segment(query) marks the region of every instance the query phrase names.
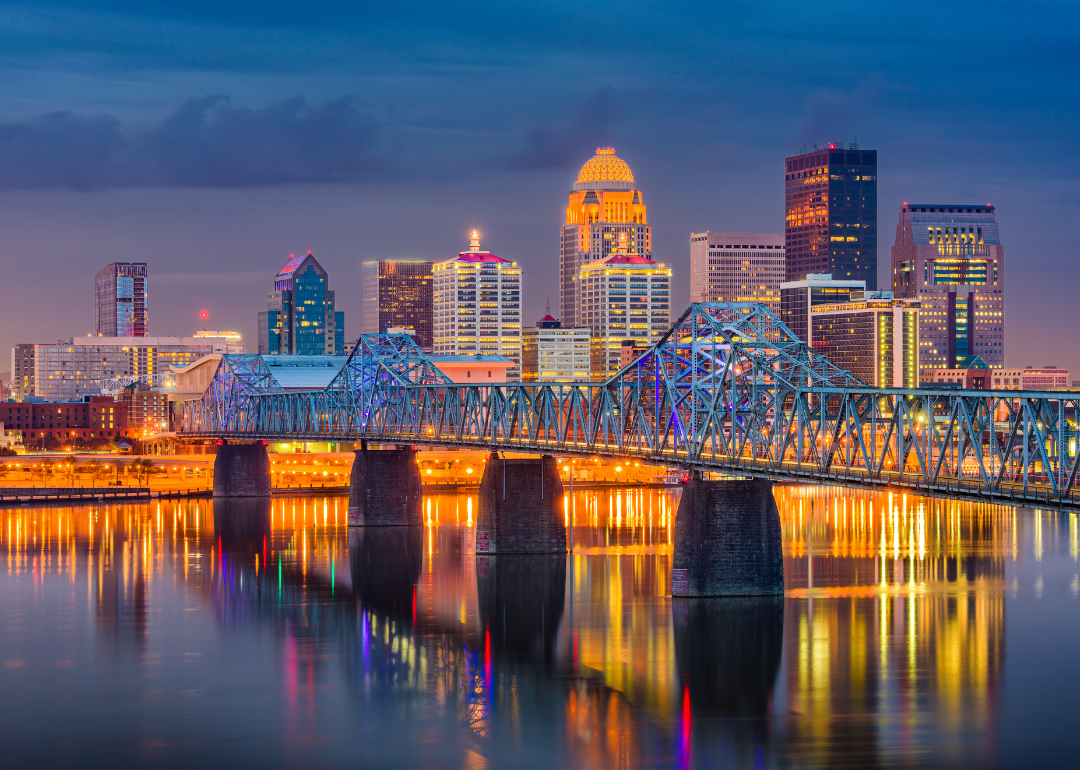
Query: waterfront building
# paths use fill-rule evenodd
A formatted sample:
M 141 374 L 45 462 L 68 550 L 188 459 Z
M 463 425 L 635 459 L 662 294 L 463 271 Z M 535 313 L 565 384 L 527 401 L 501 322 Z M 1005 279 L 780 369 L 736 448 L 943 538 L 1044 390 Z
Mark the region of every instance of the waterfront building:
M 245 348 L 242 336 L 240 333 L 232 331 L 221 331 L 199 330 L 194 333 L 193 337 L 197 339 L 210 341 L 214 345 L 215 349 L 223 348 L 224 352 L 228 354 L 245 354 Z
M 581 268 L 577 282 L 579 326 L 591 328 L 591 380 L 605 381 L 620 369 L 622 346 L 627 339 L 646 346 L 654 345 L 670 327 L 670 287 L 671 269 L 631 250 L 628 233 L 620 231 L 614 253 L 607 257 L 588 263 Z
M 562 323 L 569 328 L 587 325 L 578 315 L 579 306 L 577 284 L 583 266 L 614 254 L 621 235 L 625 235 L 631 251 L 648 259 L 652 256 L 651 228 L 647 221 L 646 208 L 630 167 L 616 155 L 613 147 L 601 147 L 581 168 L 569 198 L 561 234 L 559 279 L 560 283 L 559 312 Z
M 522 378 L 524 382 L 559 382 L 586 381 L 590 379 L 590 366 L 591 350 L 590 331 L 589 327 L 563 328 L 560 322 L 548 313 L 534 326 L 523 329 Z
M 95 315 L 96 335 L 102 337 L 144 337 L 149 335 L 148 307 L 147 263 L 132 263 L 114 262 L 106 266 L 95 275 Z
M 853 292 L 862 292 L 866 290 L 866 283 L 861 280 L 833 280 L 832 274 L 810 274 L 799 280 L 782 283 L 780 289 L 780 318 L 800 340 L 810 343 L 812 329 L 809 323 L 811 308 L 820 305 L 850 300 Z
M 393 327 L 413 330 L 415 343 L 426 353 L 432 353 L 433 346 L 433 262 L 418 260 L 377 260 L 364 262 L 362 266 L 362 334 L 379 334 Z
M 275 277 L 274 291 L 268 294 L 268 311 L 259 313 L 259 353 L 273 355 L 344 355 L 344 313 L 335 310 L 335 295 L 328 287 L 328 274 L 309 251 L 306 255 L 292 255 Z
M 144 383 L 134 383 L 120 390 L 118 401 L 124 406 L 128 425 L 135 438 L 145 438 L 169 430 L 170 419 L 169 408 L 170 394 L 163 390 L 154 388 Z
M 812 274 L 831 274 L 835 279 L 863 281 L 869 291 L 877 289 L 877 225 L 876 203 L 877 151 L 860 150 L 854 142 L 847 151 L 837 143 L 785 159 L 785 201 L 786 281 L 795 281 Z
M 781 234 L 757 233 L 734 233 L 706 231 L 702 233 L 691 233 L 691 298 L 693 302 L 744 302 L 765 304 L 775 315 L 780 313 L 780 286 L 785 280 L 785 236 Z
M 31 343 L 19 343 L 12 348 L 11 363 L 12 383 L 12 398 L 17 401 L 21 401 L 26 397 L 35 395 L 35 386 L 34 382 L 35 372 L 35 345 Z
M 1004 248 L 1000 240 L 994 207 L 989 204 L 977 205 L 905 204 L 901 208 L 891 260 L 892 287 L 897 297 L 919 299 L 922 305 L 920 355 L 920 365 L 925 372 L 958 368 L 958 363 L 971 356 L 979 356 L 993 370 L 1004 366 L 1004 291 L 1005 281 Z
M 118 439 L 132 436 L 128 426 L 126 407 L 109 396 L 89 396 L 82 399 L 48 403 L 16 401 L 0 403 L 0 420 L 7 428 L 20 431 L 27 445 L 50 438 L 60 440 Z
M 835 365 L 852 373 L 870 387 L 918 387 L 919 383 L 919 301 L 909 299 L 896 299 L 891 291 L 871 292 L 857 291 L 846 301 L 811 306 L 811 338 L 814 351 L 824 355 Z
M 95 381 L 128 376 L 146 378 L 169 373 L 171 365 L 181 366 L 213 353 L 225 353 L 228 343 L 220 338 L 164 337 L 108 338 L 86 336 L 53 343 L 32 345 L 33 375 L 34 392 L 21 397 L 39 397 L 46 401 L 72 401 L 87 395 L 96 395 L 101 391 Z
M 480 249 L 479 234 L 473 231 L 469 249 L 448 260 L 435 263 L 433 267 L 434 326 L 433 345 L 435 355 L 502 355 L 514 362 L 505 375 L 509 381 L 518 381 L 521 371 L 521 269 L 519 264 Z

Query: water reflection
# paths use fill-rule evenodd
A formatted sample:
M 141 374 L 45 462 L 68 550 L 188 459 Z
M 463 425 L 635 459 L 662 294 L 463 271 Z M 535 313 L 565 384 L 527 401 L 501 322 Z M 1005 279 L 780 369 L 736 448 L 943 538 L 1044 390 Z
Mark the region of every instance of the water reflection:
M 670 533 L 678 493 L 645 490 L 577 491 L 564 505 L 574 551 L 565 557 L 474 556 L 472 536 L 477 500 L 467 495 L 427 497 L 423 528 L 347 530 L 345 498 L 162 502 L 149 505 L 28 508 L 0 510 L 0 534 L 6 554 L 0 686 L 21 696 L 0 701 L 0 748 L 13 764 L 71 764 L 70 745 L 98 745 L 105 763 L 246 764 L 338 764 L 362 755 L 370 765 L 490 766 L 791 765 L 810 766 L 993 764 L 1018 746 L 1004 712 L 1052 709 L 1036 699 L 1017 704 L 1007 698 L 1005 650 L 1055 632 L 1033 622 L 1051 612 L 1061 635 L 1047 649 L 1067 649 L 1080 586 L 1075 516 L 829 489 L 777 488 L 785 548 L 786 597 L 756 599 L 670 600 Z M 1061 744 L 1046 765 L 1070 764 L 1069 739 L 1050 735 Z M 71 724 L 69 748 L 51 739 L 48 723 Z M 1039 656 L 1011 656 L 1010 669 L 1035 672 Z M 1065 681 L 1079 673 L 1064 655 L 1053 672 Z M 1009 625 L 1005 607 L 1026 621 Z

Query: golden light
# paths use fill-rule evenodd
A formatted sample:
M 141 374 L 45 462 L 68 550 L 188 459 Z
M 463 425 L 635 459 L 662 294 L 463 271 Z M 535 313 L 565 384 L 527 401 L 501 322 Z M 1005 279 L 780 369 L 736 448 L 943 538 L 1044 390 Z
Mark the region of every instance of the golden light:
M 426 470 L 426 472 L 429 476 L 430 475 L 432 474 L 432 470 L 430 468 Z
M 473 469 L 471 468 L 466 469 L 466 471 L 467 474 L 471 474 L 473 473 Z

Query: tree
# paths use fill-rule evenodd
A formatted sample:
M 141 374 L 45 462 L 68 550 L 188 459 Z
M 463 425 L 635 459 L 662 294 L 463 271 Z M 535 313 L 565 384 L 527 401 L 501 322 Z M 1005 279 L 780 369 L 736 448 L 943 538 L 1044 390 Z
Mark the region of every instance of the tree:
M 73 454 L 66 457 L 65 460 L 67 464 L 65 469 L 69 479 L 69 486 L 74 486 L 75 475 L 78 469 L 77 462 L 77 457 Z
M 43 485 L 48 487 L 49 480 L 54 470 L 54 462 L 47 460 L 43 460 L 39 466 L 38 471 L 41 475 Z
M 125 467 L 125 463 L 121 460 L 116 460 L 111 463 L 115 471 L 115 478 L 114 485 L 121 486 L 122 484 L 120 477 Z
M 138 459 L 133 461 L 132 465 L 132 469 L 136 476 L 137 481 L 144 485 L 148 484 L 149 476 L 156 473 L 156 469 L 152 461 L 148 459 Z

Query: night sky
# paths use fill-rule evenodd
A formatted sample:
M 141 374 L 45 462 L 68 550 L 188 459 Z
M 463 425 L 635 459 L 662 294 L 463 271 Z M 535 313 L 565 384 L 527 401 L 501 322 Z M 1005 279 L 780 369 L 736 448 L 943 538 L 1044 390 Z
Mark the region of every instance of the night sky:
M 468 231 L 479 228 L 484 248 L 524 264 L 525 322 L 541 316 L 547 296 L 557 309 L 559 230 L 576 171 L 600 145 L 611 144 L 633 170 L 653 227 L 654 258 L 674 264 L 674 314 L 689 303 L 689 232 L 707 230 L 783 232 L 784 157 L 833 139 L 879 150 L 879 281 L 887 289 L 889 252 L 901 202 L 995 204 L 1006 252 L 1006 366 L 1061 364 L 1080 380 L 1080 247 L 1077 243 L 1080 99 L 1080 4 L 984 3 L 735 4 L 535 3 L 449 4 L 39 4 L 0 7 L 0 312 L 0 372 L 9 369 L 8 349 L 17 342 L 47 342 L 93 331 L 93 274 L 110 261 L 149 262 L 151 334 L 190 335 L 207 309 L 210 328 L 242 331 L 250 352 L 256 350 L 256 318 L 288 253 L 311 250 L 328 271 L 351 338 L 360 332 L 360 263 L 373 258 L 445 259 L 468 247 Z

